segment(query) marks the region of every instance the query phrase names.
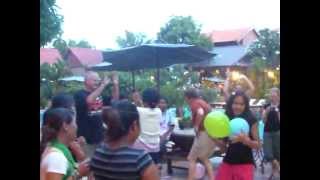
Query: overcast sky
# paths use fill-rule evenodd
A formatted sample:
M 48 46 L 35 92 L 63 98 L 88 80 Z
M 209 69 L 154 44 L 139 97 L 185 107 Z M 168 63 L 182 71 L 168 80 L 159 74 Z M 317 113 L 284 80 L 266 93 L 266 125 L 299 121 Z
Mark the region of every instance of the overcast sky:
M 125 30 L 136 32 L 143 32 L 150 38 L 155 38 L 160 29 L 173 15 L 192 16 L 197 23 L 202 25 L 202 32 L 209 32 L 213 30 L 252 27 L 257 29 L 266 28 L 276 29 L 280 27 L 280 0 L 57 0 L 57 4 L 60 8 L 59 13 L 64 16 L 63 31 L 64 31 L 63 38 L 67 39 L 79 40 L 83 39 L 88 41 L 98 49 L 114 48 L 118 48 L 115 41 L 117 37 L 123 35 Z

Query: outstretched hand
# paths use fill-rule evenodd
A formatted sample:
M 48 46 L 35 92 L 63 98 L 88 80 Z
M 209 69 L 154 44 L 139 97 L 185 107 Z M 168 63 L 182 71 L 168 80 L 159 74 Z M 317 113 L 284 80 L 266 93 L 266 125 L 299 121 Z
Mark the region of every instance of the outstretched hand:
M 119 84 L 119 78 L 117 72 L 112 72 L 112 76 L 111 77 L 113 85 L 114 84 Z
M 105 76 L 104 79 L 103 79 L 101 84 L 104 86 L 108 85 L 110 82 L 110 80 L 108 76 Z
M 227 68 L 226 71 L 226 76 L 229 77 L 231 76 L 231 73 L 229 68 Z
M 239 78 L 242 79 L 246 79 L 247 78 L 246 75 L 242 74 L 240 74 Z
M 86 141 L 84 137 L 83 136 L 79 136 L 81 137 L 78 137 L 76 141 L 80 143 L 79 144 L 83 147 L 86 145 Z

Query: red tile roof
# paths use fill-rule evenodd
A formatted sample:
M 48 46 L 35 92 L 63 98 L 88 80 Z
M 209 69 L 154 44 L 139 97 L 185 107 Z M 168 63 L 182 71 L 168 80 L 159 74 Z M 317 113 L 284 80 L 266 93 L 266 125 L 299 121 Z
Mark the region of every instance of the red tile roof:
M 50 64 L 54 64 L 54 63 L 58 62 L 59 59 L 62 59 L 61 55 L 57 49 L 51 48 L 40 48 L 40 64 L 46 63 Z
M 254 30 L 251 28 L 244 28 L 240 29 L 224 30 L 215 30 L 209 33 L 208 34 L 211 39 L 214 43 L 229 42 L 238 41 L 242 39 L 246 34 L 252 30 Z
M 81 64 L 81 65 L 86 66 L 94 65 L 102 62 L 103 60 L 103 58 L 102 51 L 97 50 L 93 49 L 85 48 L 69 48 L 69 53 L 72 53 L 77 59 Z

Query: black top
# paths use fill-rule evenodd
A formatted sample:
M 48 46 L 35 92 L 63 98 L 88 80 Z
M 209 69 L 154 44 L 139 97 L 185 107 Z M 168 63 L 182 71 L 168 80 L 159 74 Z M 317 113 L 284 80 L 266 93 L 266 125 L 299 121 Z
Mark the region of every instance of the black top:
M 269 113 L 268 113 L 266 122 L 264 128 L 264 132 L 275 132 L 280 130 L 280 121 L 278 116 L 277 111 L 280 111 L 280 103 L 277 108 L 272 107 Z M 266 104 L 264 108 L 266 109 L 268 107 L 272 105 L 270 104 Z
M 90 92 L 83 90 L 79 90 L 81 91 L 76 92 L 74 96 L 76 108 L 77 116 L 76 114 L 78 129 L 78 136 L 83 136 L 86 140 L 88 144 L 96 144 L 102 141 L 103 137 L 103 130 L 104 132 L 103 124 L 101 116 L 101 110 L 104 104 L 101 96 L 98 97 L 94 103 L 90 104 L 86 103 L 86 99 L 90 93 Z
M 94 175 L 96 180 L 136 180 L 140 179 L 144 171 L 148 166 L 152 164 L 152 159 L 150 155 L 145 151 L 140 149 L 136 149 L 126 146 L 121 147 L 117 149 L 110 149 L 106 143 L 102 143 L 96 150 L 91 160 L 90 164 L 90 168 Z
M 252 150 L 250 147 L 239 142 L 237 143 L 229 144 L 229 147 L 227 148 L 226 155 L 223 161 L 230 164 L 255 164 L 252 152 Z M 250 129 L 249 137 L 252 139 L 253 139 L 253 137 L 251 133 L 251 126 L 257 122 L 256 118 L 252 115 L 247 115 L 249 116 L 245 117 L 246 115 L 239 116 L 244 119 L 248 122 Z M 231 119 L 233 118 L 228 117 Z

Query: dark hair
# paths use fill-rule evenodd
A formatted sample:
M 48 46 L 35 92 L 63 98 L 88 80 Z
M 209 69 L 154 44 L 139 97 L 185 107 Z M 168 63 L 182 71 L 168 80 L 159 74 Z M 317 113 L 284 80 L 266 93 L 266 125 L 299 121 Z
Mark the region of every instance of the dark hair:
M 131 92 L 132 93 L 138 92 L 140 91 L 136 89 L 132 89 Z
M 120 91 L 119 99 L 122 100 L 129 99 L 129 94 L 130 94 L 128 89 L 122 89 L 124 90 Z
M 63 108 L 70 109 L 71 111 L 72 106 L 76 105 L 75 104 L 75 102 L 73 96 L 69 94 L 65 93 L 60 93 L 56 95 L 51 99 L 51 105 L 50 109 L 59 108 Z M 47 111 L 45 111 L 43 115 L 44 123 L 45 125 L 45 120 L 47 115 Z
M 160 96 L 159 101 L 162 100 L 164 100 L 167 104 L 168 102 L 168 101 L 166 97 L 164 96 Z
M 129 129 L 132 125 L 134 121 L 138 121 L 139 120 L 139 116 L 138 111 L 136 106 L 130 102 L 126 100 L 123 100 L 118 103 L 112 107 L 104 108 L 102 112 L 102 118 L 104 122 L 107 126 L 106 137 L 107 142 L 110 142 L 115 141 L 128 134 L 129 130 Z
M 226 111 L 225 111 L 227 116 L 231 119 L 233 119 L 235 116 L 232 110 L 232 105 L 234 102 L 235 98 L 239 96 L 243 98 L 245 106 L 244 112 L 239 116 L 244 118 L 250 115 L 251 113 L 249 103 L 249 99 L 245 92 L 239 90 L 234 92 L 233 92 L 227 101 L 226 106 Z
M 60 93 L 56 95 L 52 98 L 51 107 L 52 108 L 59 108 L 61 107 L 70 109 L 68 108 L 71 108 L 75 104 L 73 96 L 69 94 L 65 93 Z
M 185 97 L 190 98 L 199 98 L 200 96 L 198 90 L 194 88 L 192 88 L 187 90 L 186 90 L 184 94 Z
M 72 122 L 74 115 L 74 111 L 73 113 L 70 109 L 64 108 L 53 108 L 46 111 L 46 117 L 45 117 L 43 126 L 41 130 L 42 130 L 42 138 L 40 146 L 40 155 L 42 154 L 48 142 L 49 142 L 55 139 L 64 123 L 70 124 Z
M 155 108 L 159 102 L 160 98 L 160 96 L 158 92 L 159 91 L 155 91 L 157 90 L 150 88 L 148 88 L 143 91 L 142 98 L 143 102 L 147 104 L 150 108 Z
M 227 102 L 226 107 L 226 114 L 229 118 L 231 121 L 234 117 L 235 119 L 235 116 L 232 110 L 232 105 L 236 97 L 240 96 L 243 97 L 245 106 L 244 112 L 241 114 L 237 116 L 240 117 L 246 120 L 250 126 L 250 129 L 253 122 L 256 122 L 256 118 L 250 109 L 249 101 L 249 97 L 246 95 L 244 91 L 239 90 L 237 91 L 232 93 Z M 249 136 L 252 138 L 254 138 L 253 137 L 250 130 Z

